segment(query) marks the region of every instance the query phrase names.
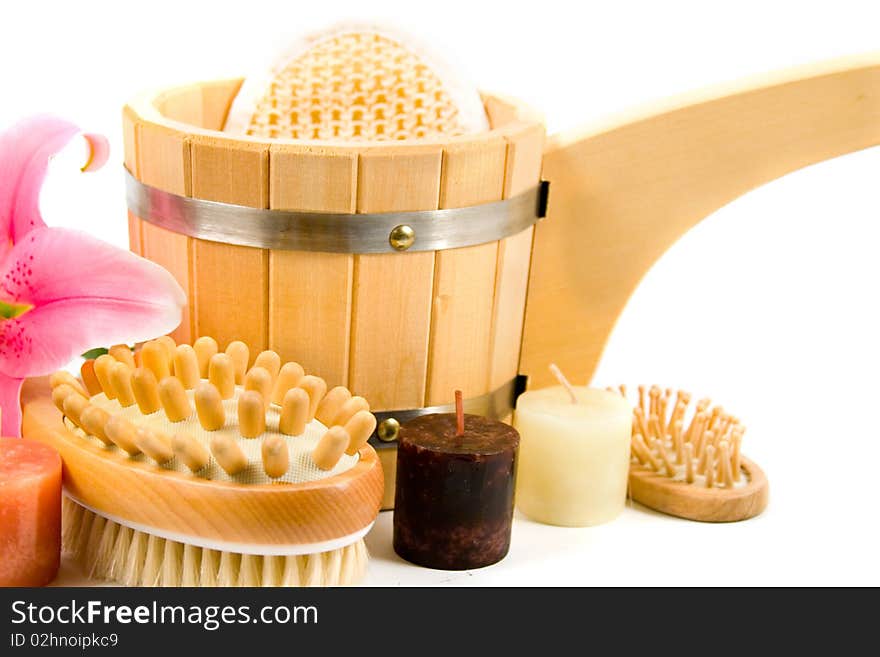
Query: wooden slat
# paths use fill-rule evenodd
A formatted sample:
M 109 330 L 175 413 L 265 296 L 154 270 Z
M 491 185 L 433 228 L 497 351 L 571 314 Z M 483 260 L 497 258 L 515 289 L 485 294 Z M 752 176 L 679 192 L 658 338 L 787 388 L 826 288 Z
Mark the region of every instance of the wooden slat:
M 306 370 L 322 376 L 330 386 L 348 385 L 353 260 L 353 255 L 274 250 L 270 254 L 269 321 L 269 346 L 280 354 L 283 359 L 299 362 Z M 336 212 L 356 212 L 357 153 L 323 148 L 307 149 L 303 147 L 278 144 L 270 148 L 270 208 L 290 210 Z
M 238 79 L 222 80 L 205 83 L 202 88 L 202 127 L 209 130 L 223 130 L 229 109 L 242 84 L 242 79 Z
M 493 305 L 498 244 L 494 242 L 467 248 L 436 252 L 427 385 L 425 405 L 450 404 L 454 399 L 454 389 L 461 389 L 466 399 L 489 392 L 489 347 Z M 440 208 L 463 207 L 502 199 L 505 175 L 506 144 L 504 138 L 496 137 L 448 146 L 444 149 L 440 199 Z
M 130 106 L 126 105 L 123 110 L 122 116 L 123 130 L 124 166 L 136 179 L 138 177 L 137 156 L 137 126 L 139 119 L 138 115 Z M 142 235 L 141 220 L 129 211 L 128 218 L 129 239 L 130 251 L 142 255 Z
M 196 336 L 211 335 L 222 346 L 233 340 L 244 340 L 255 353 L 266 348 L 268 320 L 268 250 L 224 244 L 195 239 L 193 251 L 194 331 Z M 197 135 L 192 137 L 192 194 L 197 198 L 261 208 L 268 207 L 268 143 L 256 141 L 246 145 L 239 142 L 234 150 L 225 139 Z
M 499 242 L 491 343 L 490 388 L 494 389 L 504 384 L 518 373 L 524 313 L 529 273 L 533 228 Z M 509 198 L 538 184 L 540 178 L 544 136 L 543 126 L 539 123 L 529 122 L 510 126 L 502 131 L 507 141 L 507 157 L 504 190 L 504 198 Z
M 156 109 L 167 118 L 180 123 L 196 127 L 203 127 L 204 119 L 203 84 L 197 83 L 172 88 L 167 90 L 159 95 L 154 102 Z
M 134 109 L 127 105 L 123 108 L 122 117 L 123 131 L 124 165 L 136 178 L 138 177 L 137 156 L 137 126 L 139 122 L 139 117 Z
M 147 121 L 138 123 L 136 133 L 137 155 L 137 177 L 144 183 L 172 193 L 187 196 L 191 195 L 191 161 L 189 139 L 184 133 Z M 168 269 L 192 300 L 192 291 L 190 265 L 191 238 L 155 227 L 142 221 L 141 248 L 143 256 Z M 184 308 L 181 324 L 171 335 L 179 342 L 190 342 L 192 335 L 192 318 L 189 306 Z
M 132 252 L 143 256 L 143 242 L 142 221 L 130 211 L 127 213 L 128 217 L 129 247 Z
M 494 94 L 490 95 L 484 94 L 483 99 L 484 108 L 489 119 L 490 126 L 495 129 L 514 123 L 517 119 L 521 109 L 519 104 L 509 99 Z
M 367 397 L 375 410 L 421 407 L 425 394 L 434 264 L 433 251 L 403 254 L 360 255 L 355 257 L 353 293 L 351 353 L 349 382 L 352 389 Z M 405 148 L 378 148 L 363 151 L 359 157 L 357 212 L 403 211 L 437 209 L 441 174 L 442 146 L 424 146 Z

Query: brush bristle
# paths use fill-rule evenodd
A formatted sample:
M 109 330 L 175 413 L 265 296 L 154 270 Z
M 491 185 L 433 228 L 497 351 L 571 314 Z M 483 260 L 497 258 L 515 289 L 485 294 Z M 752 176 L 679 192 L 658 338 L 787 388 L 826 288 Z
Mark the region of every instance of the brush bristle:
M 713 406 L 710 399 L 700 399 L 690 411 L 691 394 L 683 391 L 662 390 L 657 386 L 638 386 L 638 398 L 634 406 L 632 437 L 632 462 L 653 471 L 660 475 L 691 484 L 712 488 L 734 488 L 746 483 L 747 477 L 741 468 L 740 446 L 745 429 L 737 418 L 726 413 L 720 405 Z M 627 388 L 622 386 L 607 389 L 627 397 Z
M 341 549 L 301 556 L 269 556 L 247 555 L 201 548 L 161 538 L 120 525 L 88 510 L 65 497 L 63 513 L 63 546 L 89 577 L 117 582 L 130 586 L 168 587 L 191 586 L 289 587 L 306 586 L 342 586 L 356 584 L 366 573 L 367 553 L 363 538 Z

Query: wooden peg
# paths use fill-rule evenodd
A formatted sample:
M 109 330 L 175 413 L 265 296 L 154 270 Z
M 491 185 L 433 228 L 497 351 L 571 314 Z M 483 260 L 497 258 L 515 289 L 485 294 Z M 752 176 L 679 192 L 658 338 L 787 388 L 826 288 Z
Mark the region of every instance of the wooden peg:
M 173 360 L 177 345 L 176 341 L 170 335 L 164 335 L 154 340 L 164 347 L 166 355 L 166 362 L 169 362 L 169 367 Z
M 235 366 L 231 357 L 225 353 L 217 353 L 209 360 L 208 377 L 209 381 L 216 387 L 219 392 L 222 399 L 230 399 L 234 396 L 235 388 Z
M 714 445 L 708 445 L 705 450 L 705 465 L 704 469 L 705 479 L 705 487 L 710 488 L 714 487 L 715 475 L 715 449 Z
M 140 426 L 136 428 L 134 439 L 137 446 L 141 451 L 161 465 L 172 459 L 174 454 L 170 444 L 170 438 L 162 432 L 144 426 Z
M 180 381 L 186 390 L 193 390 L 199 383 L 201 378 L 199 365 L 197 356 L 194 348 L 186 344 L 181 344 L 176 347 L 173 361 L 174 369 L 174 374 Z
M 215 459 L 222 469 L 230 476 L 234 476 L 246 468 L 248 464 L 247 458 L 235 440 L 229 435 L 219 434 L 212 437 L 210 443 L 210 449 Z
M 84 386 L 89 394 L 87 396 L 93 396 L 102 392 L 101 386 L 94 371 L 94 360 L 89 359 L 84 361 L 80 369 L 81 378 Z
M 235 384 L 239 385 L 243 384 L 244 379 L 249 363 L 249 348 L 247 344 L 241 341 L 232 341 L 226 348 L 225 352 L 232 360 L 234 371 L 234 380 Z
M 367 442 L 376 427 L 377 422 L 375 416 L 367 410 L 360 410 L 351 417 L 344 426 L 345 431 L 350 435 L 350 442 L 346 450 L 347 454 L 352 455 L 356 454 Z
M 333 421 L 339 413 L 342 407 L 352 396 L 350 391 L 345 386 L 336 386 L 327 393 L 320 403 L 316 411 L 316 418 L 326 426 L 332 426 Z
M 266 438 L 262 443 L 261 448 L 261 452 L 264 470 L 267 476 L 271 478 L 277 478 L 283 476 L 287 471 L 289 467 L 289 453 L 286 441 L 279 436 L 275 435 Z
M 658 410 L 657 411 L 659 397 L 661 392 L 658 386 L 652 385 L 649 391 L 649 397 L 650 399 L 648 416 L 655 415 L 657 414 Z
M 304 375 L 304 370 L 301 365 L 295 362 L 288 362 L 283 365 L 280 370 L 274 384 L 271 401 L 277 405 L 281 405 L 288 390 L 297 386 Z
M 68 384 L 62 383 L 54 388 L 52 391 L 52 397 L 53 403 L 63 414 L 64 410 L 63 403 L 67 396 L 71 394 L 76 394 L 86 399 L 86 397 L 82 395 L 78 391 Z
M 173 435 L 171 439 L 171 447 L 178 459 L 188 467 L 194 474 L 206 466 L 210 458 L 210 454 L 203 444 L 192 436 L 184 432 L 180 432 Z
M 677 463 L 682 463 L 684 458 L 682 432 L 682 422 L 679 420 L 673 423 L 671 430 L 672 441 L 675 452 L 675 458 Z
M 327 387 L 326 383 L 322 378 L 312 375 L 305 375 L 297 386 L 303 389 L 309 394 L 310 402 L 308 420 L 314 419 L 319 404 L 327 392 Z
M 141 451 L 137 445 L 135 437 L 136 427 L 130 422 L 120 415 L 113 415 L 107 421 L 104 427 L 106 436 L 118 447 L 132 456 L 138 455 Z
M 642 454 L 649 465 L 654 471 L 659 471 L 660 467 L 660 464 L 653 454 L 653 453 L 647 446 L 642 435 L 637 433 L 633 438 L 633 444 L 637 445 L 636 449 Z
M 246 391 L 241 393 L 238 402 L 238 417 L 239 429 L 242 436 L 246 438 L 256 438 L 263 434 L 266 428 L 265 405 L 264 399 L 260 393 L 255 391 Z
M 179 379 L 175 376 L 168 376 L 159 383 L 159 398 L 167 417 L 170 422 L 174 423 L 182 421 L 188 418 L 192 415 L 193 410 L 183 385 Z
M 109 348 L 108 352 L 115 360 L 124 364 L 131 369 L 135 369 L 136 365 L 135 364 L 133 352 L 129 346 L 124 344 L 118 344 Z
M 288 390 L 282 402 L 282 408 L 279 423 L 279 431 L 287 435 L 298 436 L 304 433 L 306 425 L 309 420 L 310 399 L 307 391 L 299 387 Z
M 139 367 L 133 371 L 131 379 L 132 388 L 135 399 L 142 414 L 147 415 L 158 411 L 161 406 L 158 389 L 158 382 L 153 371 L 145 367 Z
M 650 436 L 644 412 L 639 406 L 634 411 L 634 415 L 637 421 L 639 428 L 639 432 L 643 437 Z
M 701 438 L 697 443 L 695 447 L 698 460 L 697 470 L 698 474 L 705 474 L 708 447 L 712 447 L 714 453 L 714 446 L 712 443 L 714 436 L 711 431 L 707 431 L 702 434 Z
M 195 405 L 199 421 L 202 427 L 207 431 L 214 431 L 223 427 L 225 423 L 225 410 L 223 405 L 221 396 L 216 386 L 209 382 L 202 382 L 196 388 L 194 394 Z
M 129 407 L 135 404 L 136 402 L 132 386 L 132 378 L 133 370 L 125 363 L 118 361 L 112 367 L 109 372 L 110 384 L 116 395 L 117 400 L 122 407 Z
M 687 483 L 693 483 L 694 479 L 694 466 L 693 462 L 694 458 L 693 447 L 692 443 L 685 443 L 684 447 L 685 471 L 685 476 Z
M 104 354 L 95 359 L 94 368 L 95 374 L 98 380 L 102 390 L 109 400 L 116 399 L 116 394 L 110 382 L 109 372 L 111 367 L 117 362 L 113 357 L 108 354 Z
M 267 370 L 271 376 L 273 383 L 279 374 L 281 366 L 281 358 L 274 350 L 265 350 L 260 353 L 255 360 L 253 367 L 261 367 Z
M 312 453 L 312 458 L 316 466 L 320 469 L 326 471 L 331 470 L 338 462 L 347 448 L 350 442 L 350 437 L 343 427 L 338 426 L 334 426 L 327 431 L 318 443 Z
M 370 407 L 365 398 L 358 396 L 354 396 L 343 404 L 333 421 L 331 425 L 345 426 L 348 421 L 358 412 L 364 410 L 369 411 Z
M 664 442 L 661 438 L 654 441 L 654 446 L 658 453 L 663 466 L 664 466 L 667 476 L 671 478 L 675 476 L 675 469 L 670 461 L 666 451 Z
M 639 463 L 647 467 L 650 467 L 650 462 L 647 455 L 644 450 L 643 441 L 634 439 L 638 436 L 640 438 L 640 434 L 634 433 L 631 445 L 631 452 L 635 457 Z
M 82 428 L 81 413 L 90 405 L 88 400 L 79 395 L 71 394 L 66 396 L 63 402 L 63 409 L 64 415 L 68 417 L 73 423 Z
M 105 410 L 95 405 L 89 404 L 81 412 L 80 417 L 82 429 L 88 433 L 96 437 L 108 446 L 113 444 L 106 434 L 105 429 L 106 423 L 110 416 Z
M 693 429 L 693 433 L 689 432 L 689 442 L 693 443 L 693 444 L 696 449 L 695 456 L 700 456 L 701 452 L 699 447 L 702 442 L 708 420 L 708 416 L 704 413 L 698 413 L 691 425 L 691 429 Z
M 734 431 L 732 436 L 733 444 L 731 462 L 732 478 L 734 482 L 739 482 L 741 475 L 741 453 L 742 431 Z
M 204 379 L 208 377 L 208 365 L 211 358 L 218 353 L 219 349 L 218 345 L 215 339 L 209 336 L 202 336 L 193 343 L 193 348 L 196 354 L 199 369 L 200 377 Z
M 720 479 L 724 486 L 728 488 L 733 488 L 733 483 L 729 445 L 729 444 L 726 440 L 719 443 L 719 451 Z
M 262 396 L 266 409 L 271 401 L 271 394 L 273 386 L 273 378 L 269 370 L 259 365 L 255 365 L 246 373 L 244 384 L 245 390 L 256 391 Z
M 155 340 L 144 344 L 140 351 L 142 367 L 146 368 L 152 371 L 158 382 L 170 375 L 170 360 L 166 346 Z
M 84 397 L 88 398 L 90 396 L 86 389 L 79 380 L 70 373 L 64 370 L 58 370 L 50 376 L 50 385 L 54 391 L 55 388 L 62 384 L 67 384 Z

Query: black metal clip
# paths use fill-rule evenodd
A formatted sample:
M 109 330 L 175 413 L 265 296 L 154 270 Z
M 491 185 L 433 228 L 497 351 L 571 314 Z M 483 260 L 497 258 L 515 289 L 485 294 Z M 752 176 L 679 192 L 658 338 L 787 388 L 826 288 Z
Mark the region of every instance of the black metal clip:
M 550 181 L 541 179 L 538 192 L 538 200 L 537 215 L 540 219 L 546 217 L 549 198 Z

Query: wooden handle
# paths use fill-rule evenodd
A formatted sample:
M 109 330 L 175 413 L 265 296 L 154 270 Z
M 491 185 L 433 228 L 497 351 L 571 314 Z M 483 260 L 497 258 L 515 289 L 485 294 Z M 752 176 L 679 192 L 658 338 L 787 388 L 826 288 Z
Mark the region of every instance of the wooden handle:
M 801 68 L 665 102 L 661 107 L 614 120 L 594 129 L 553 136 L 547 145 L 542 176 L 551 181 L 549 216 L 536 227 L 520 372 L 528 375 L 531 388 L 552 384 L 546 364 L 553 359 L 564 370 L 592 376 L 613 326 L 644 274 L 676 240 L 705 217 L 748 191 L 805 166 L 880 143 L 880 52 Z

